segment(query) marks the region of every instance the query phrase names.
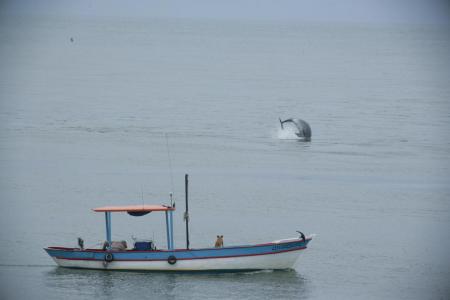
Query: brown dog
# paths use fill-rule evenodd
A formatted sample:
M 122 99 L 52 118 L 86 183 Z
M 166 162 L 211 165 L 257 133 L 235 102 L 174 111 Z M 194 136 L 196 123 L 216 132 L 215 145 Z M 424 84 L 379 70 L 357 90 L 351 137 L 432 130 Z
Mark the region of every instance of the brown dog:
M 218 248 L 223 247 L 223 235 L 220 235 L 222 236 L 217 235 L 217 239 L 215 243 L 215 247 Z

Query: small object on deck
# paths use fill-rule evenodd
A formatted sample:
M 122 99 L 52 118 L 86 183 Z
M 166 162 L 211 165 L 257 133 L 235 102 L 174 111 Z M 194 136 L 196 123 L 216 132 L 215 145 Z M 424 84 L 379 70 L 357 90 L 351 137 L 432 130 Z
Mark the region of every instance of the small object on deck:
M 112 241 L 111 246 L 111 250 L 116 251 L 122 251 L 127 249 L 127 242 L 124 240 L 120 241 Z
M 78 237 L 78 245 L 80 249 L 80 250 L 84 250 L 84 240 L 80 237 Z
M 215 243 L 215 248 L 219 248 L 223 247 L 223 235 L 220 235 L 222 236 L 217 235 L 217 239 Z
M 103 243 L 102 250 L 104 251 L 108 249 L 109 247 L 109 243 L 110 242 L 106 241 Z
M 152 241 L 136 241 L 134 244 L 134 250 L 141 251 L 155 250 L 155 247 Z
M 105 241 L 103 244 L 102 250 L 105 251 L 105 250 L 122 251 L 127 249 L 127 242 L 124 240 L 120 241 L 113 241 L 111 242 Z

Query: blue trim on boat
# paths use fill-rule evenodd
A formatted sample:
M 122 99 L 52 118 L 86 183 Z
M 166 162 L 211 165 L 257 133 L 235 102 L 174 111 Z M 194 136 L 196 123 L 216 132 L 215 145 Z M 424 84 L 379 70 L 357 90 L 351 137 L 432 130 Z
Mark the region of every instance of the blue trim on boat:
M 152 261 L 167 260 L 170 255 L 175 255 L 178 260 L 203 259 L 224 258 L 274 254 L 305 249 L 310 240 L 306 240 L 298 240 L 281 243 L 272 243 L 249 246 L 241 246 L 221 248 L 189 249 L 179 249 L 171 251 L 167 250 L 141 251 L 130 250 L 124 251 L 106 251 L 95 249 L 90 249 L 82 250 L 71 248 L 65 248 L 51 247 L 44 249 L 51 257 L 55 257 L 60 259 L 79 260 L 99 260 L 103 261 L 105 257 L 105 253 L 114 253 L 114 261 Z

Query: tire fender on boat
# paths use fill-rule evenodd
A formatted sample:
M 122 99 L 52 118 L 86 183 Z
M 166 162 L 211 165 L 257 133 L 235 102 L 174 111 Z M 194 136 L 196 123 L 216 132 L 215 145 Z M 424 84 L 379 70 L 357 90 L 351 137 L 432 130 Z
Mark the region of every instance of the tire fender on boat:
M 177 262 L 177 258 L 173 255 L 169 256 L 167 260 L 169 264 L 173 265 Z
M 111 262 L 115 259 L 114 258 L 113 254 L 108 252 L 108 253 L 105 254 L 104 259 L 105 262 Z

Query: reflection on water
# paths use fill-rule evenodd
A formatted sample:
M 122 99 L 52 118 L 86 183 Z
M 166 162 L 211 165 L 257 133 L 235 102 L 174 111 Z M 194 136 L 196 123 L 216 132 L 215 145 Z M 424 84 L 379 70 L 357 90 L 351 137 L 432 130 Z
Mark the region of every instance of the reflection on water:
M 236 273 L 178 273 L 144 272 L 107 271 L 55 268 L 45 273 L 45 285 L 50 293 L 54 295 L 64 295 L 69 291 L 74 295 L 85 297 L 96 297 L 112 299 L 122 299 L 126 297 L 136 298 L 140 296 L 168 299 L 183 298 L 201 299 L 222 298 L 228 299 L 247 298 L 257 299 L 262 298 L 300 298 L 305 297 L 309 294 L 308 281 L 294 270 L 278 271 L 267 271 Z

